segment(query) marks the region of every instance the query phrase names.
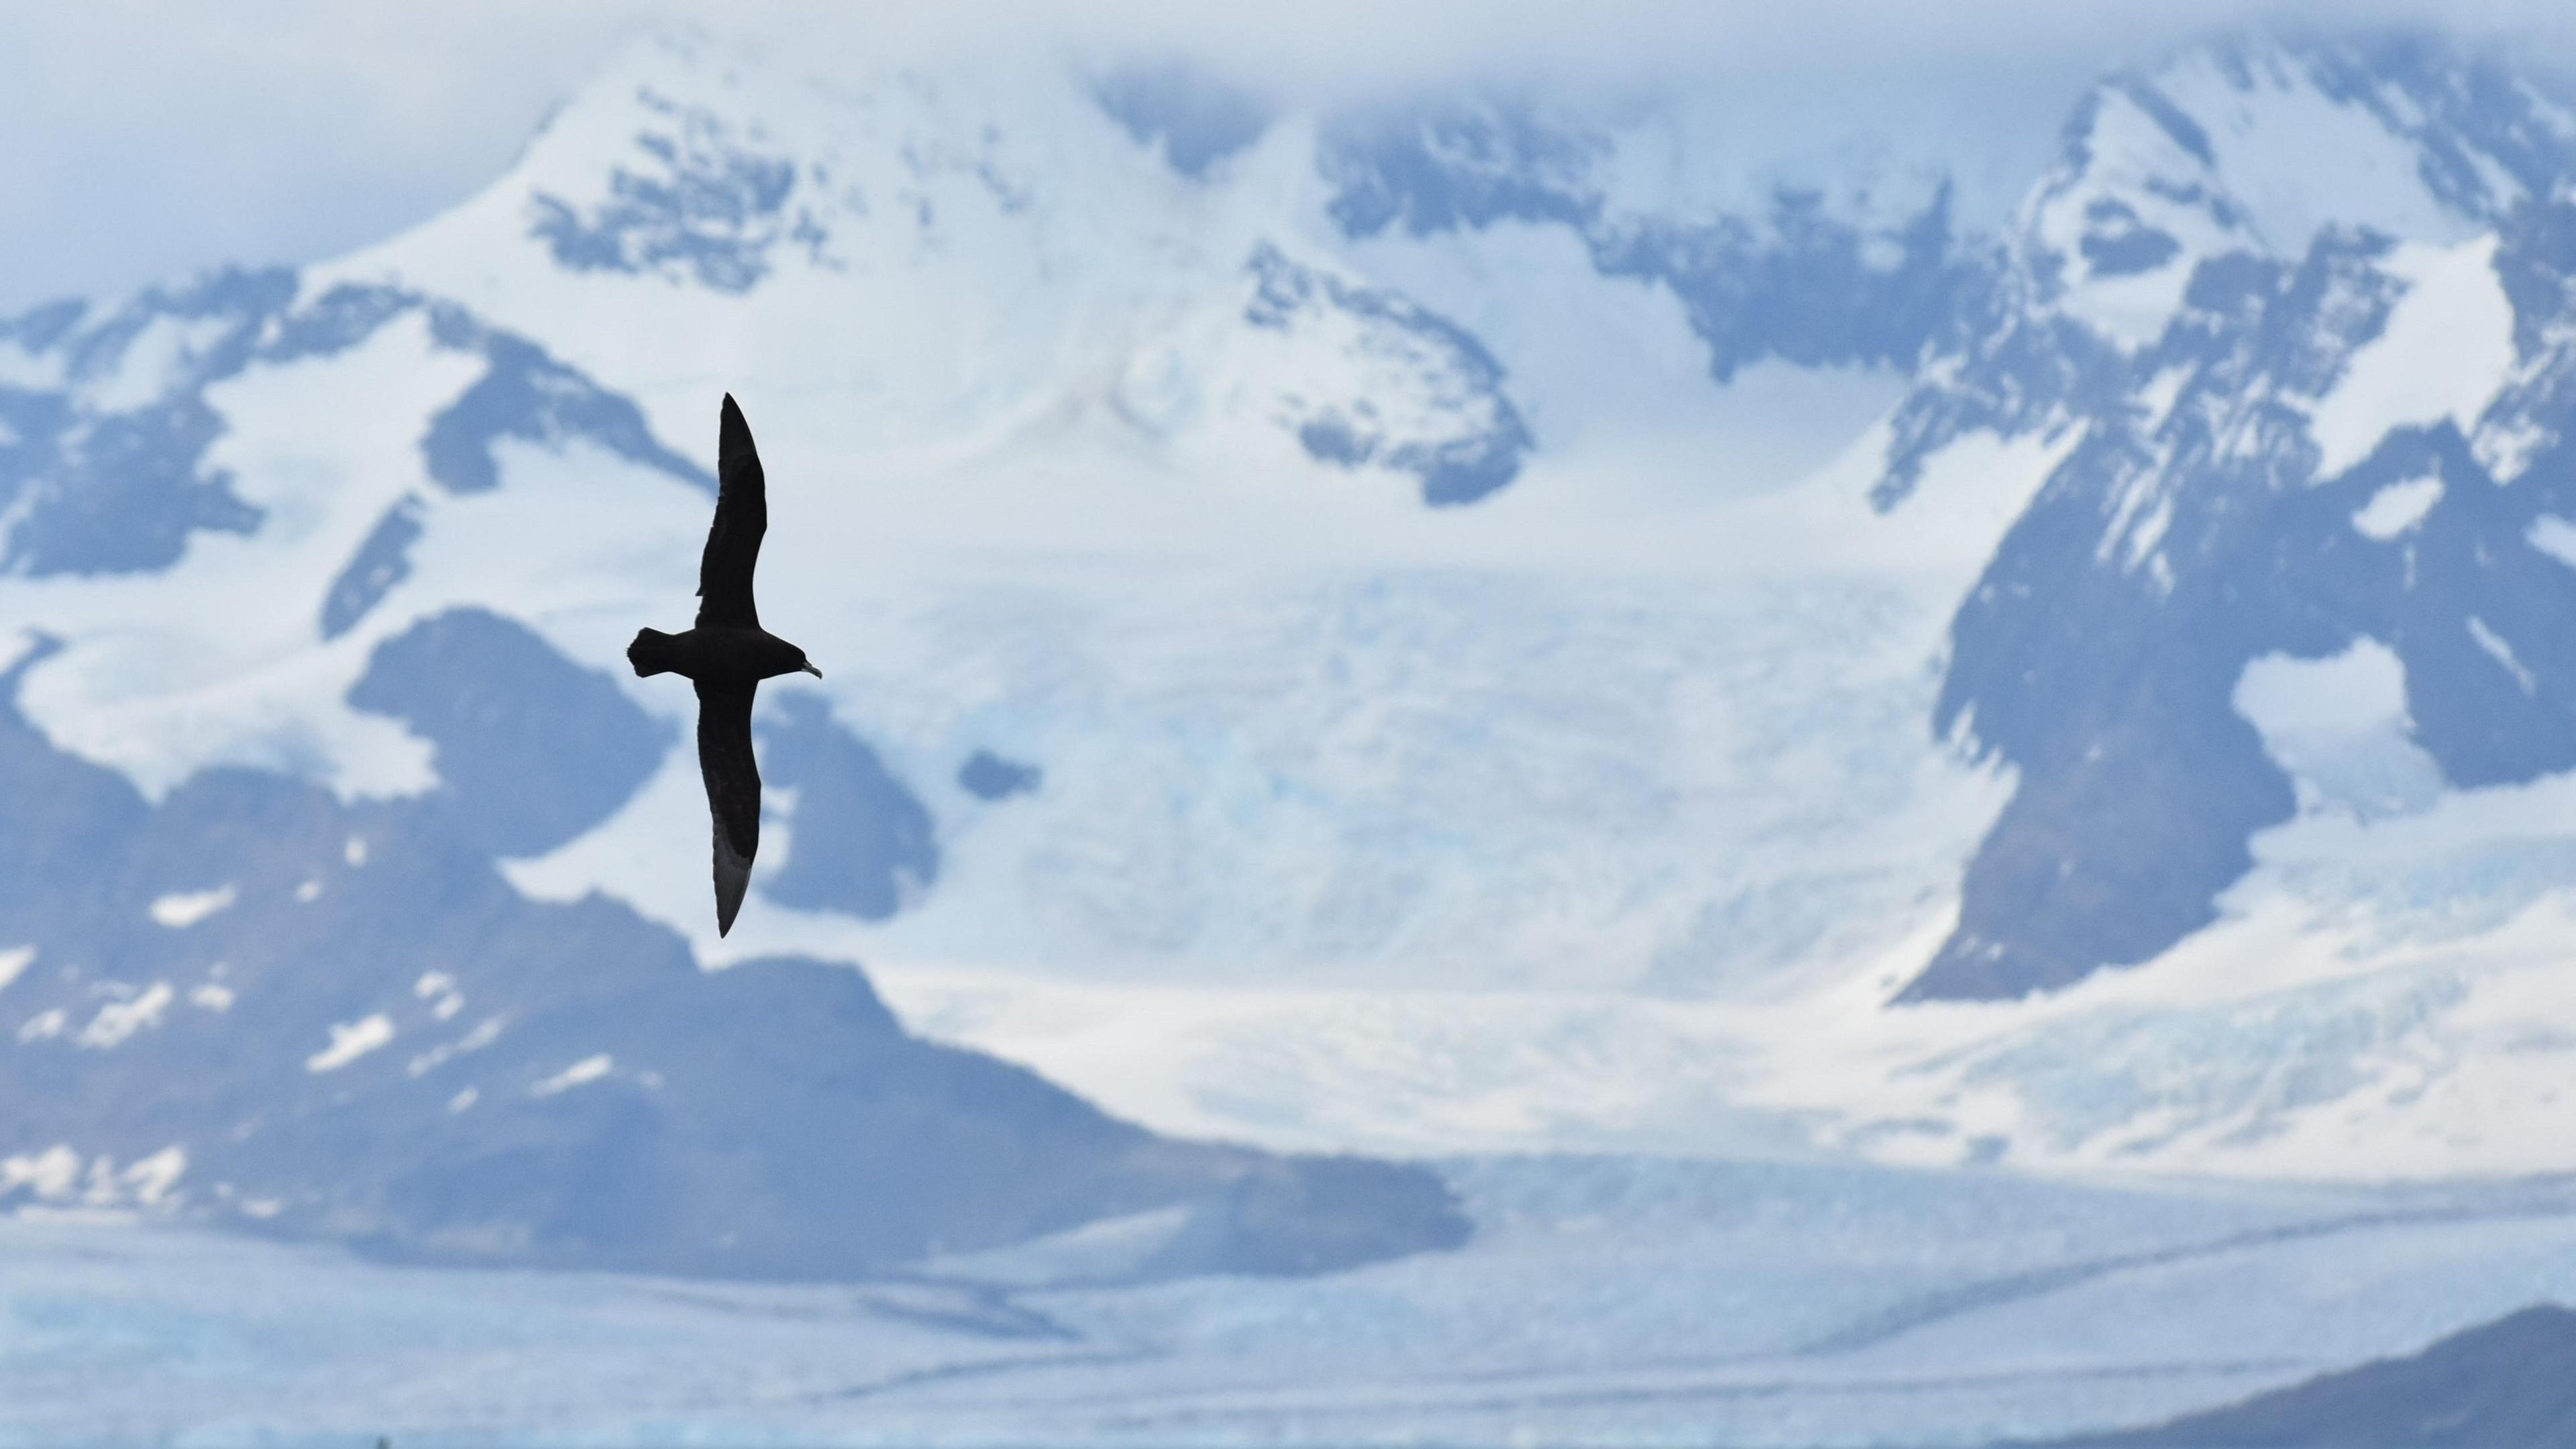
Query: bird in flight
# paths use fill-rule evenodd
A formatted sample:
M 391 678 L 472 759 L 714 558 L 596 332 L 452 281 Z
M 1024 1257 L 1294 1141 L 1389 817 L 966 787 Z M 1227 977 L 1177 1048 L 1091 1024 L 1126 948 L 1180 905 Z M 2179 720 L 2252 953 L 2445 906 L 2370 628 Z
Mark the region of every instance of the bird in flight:
M 626 651 L 638 677 L 674 672 L 693 680 L 699 700 L 697 744 L 713 822 L 713 873 L 720 935 L 728 933 L 741 906 L 758 841 L 761 783 L 754 755 L 751 721 L 756 688 L 763 679 L 799 672 L 822 676 L 800 647 L 771 635 L 759 624 L 753 594 L 753 575 L 766 524 L 765 478 L 749 429 L 730 393 L 722 403 L 718 457 L 719 497 L 702 560 L 696 626 L 678 636 L 644 627 Z

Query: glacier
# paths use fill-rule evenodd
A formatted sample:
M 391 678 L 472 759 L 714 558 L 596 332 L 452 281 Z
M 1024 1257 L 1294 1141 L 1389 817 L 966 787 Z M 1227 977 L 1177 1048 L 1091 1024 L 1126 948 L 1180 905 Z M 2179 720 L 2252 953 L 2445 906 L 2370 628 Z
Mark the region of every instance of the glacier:
M 841 1285 L 715 1283 L 650 1277 L 397 1267 L 82 1209 L 1 1220 L 0 1443 L 335 1442 L 387 1433 L 398 1442 L 501 1444 L 1269 1444 L 1546 1443 L 1973 1446 L 2156 1422 L 2399 1353 L 2576 1289 L 2576 1204 L 2565 1185 L 2406 1190 L 2046 1184 L 2004 1173 L 1912 1171 L 1843 1163 L 1694 1164 L 1629 1158 L 1515 1157 L 1444 1166 L 1480 1229 L 1466 1248 L 1305 1280 L 1196 1277 L 1141 1288 L 1116 1281 L 1159 1224 L 1131 1218 L 994 1253 L 939 1257 L 900 1277 Z

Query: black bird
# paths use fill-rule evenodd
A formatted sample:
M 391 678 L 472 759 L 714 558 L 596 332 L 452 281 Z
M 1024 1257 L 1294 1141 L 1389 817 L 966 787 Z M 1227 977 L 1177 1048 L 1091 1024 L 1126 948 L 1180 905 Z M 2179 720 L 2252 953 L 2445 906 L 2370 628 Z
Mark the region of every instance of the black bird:
M 822 677 L 800 647 L 771 635 L 760 626 L 753 597 L 753 576 L 766 525 L 765 478 L 749 429 L 734 399 L 728 393 L 721 408 L 716 512 L 701 561 L 700 604 L 693 629 L 677 635 L 642 628 L 628 649 L 628 658 L 639 677 L 674 671 L 693 680 L 699 700 L 698 749 L 713 820 L 713 870 L 720 935 L 728 932 L 740 908 L 758 841 L 761 783 L 754 755 L 751 719 L 759 681 L 800 671 Z

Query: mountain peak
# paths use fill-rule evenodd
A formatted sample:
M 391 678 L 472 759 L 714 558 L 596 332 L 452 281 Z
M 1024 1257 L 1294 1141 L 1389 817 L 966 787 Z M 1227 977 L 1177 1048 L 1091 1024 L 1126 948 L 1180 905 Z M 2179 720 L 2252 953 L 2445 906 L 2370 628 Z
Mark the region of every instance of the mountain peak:
M 2576 174 L 2576 117 L 2515 74 L 2430 36 L 2337 37 L 2250 32 L 2187 46 L 2151 68 L 2121 72 L 2096 87 L 2071 119 L 2061 160 L 2024 206 L 2018 242 L 2061 310 L 2129 349 L 2152 342 L 2175 313 L 2194 268 L 2232 250 L 2285 258 L 2300 256 L 2329 227 L 2372 231 L 2399 240 L 2450 242 L 2493 226 L 2525 197 L 2553 195 Z

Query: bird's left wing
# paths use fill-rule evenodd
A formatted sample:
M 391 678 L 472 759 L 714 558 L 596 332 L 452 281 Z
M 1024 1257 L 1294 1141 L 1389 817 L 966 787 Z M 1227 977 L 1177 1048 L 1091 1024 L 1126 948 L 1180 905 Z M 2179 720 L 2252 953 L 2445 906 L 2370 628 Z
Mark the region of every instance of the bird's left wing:
M 765 475 L 745 419 L 730 393 L 726 395 L 721 408 L 718 471 L 720 490 L 714 519 L 702 556 L 700 594 L 701 602 L 696 621 L 699 627 L 759 627 L 752 583 L 766 526 Z
M 698 743 L 703 777 L 712 816 L 714 882 L 720 935 L 728 933 L 742 903 L 758 841 L 762 785 L 754 756 L 751 719 L 757 684 L 727 685 L 697 683 L 699 702 Z

